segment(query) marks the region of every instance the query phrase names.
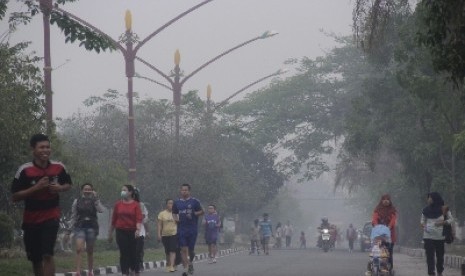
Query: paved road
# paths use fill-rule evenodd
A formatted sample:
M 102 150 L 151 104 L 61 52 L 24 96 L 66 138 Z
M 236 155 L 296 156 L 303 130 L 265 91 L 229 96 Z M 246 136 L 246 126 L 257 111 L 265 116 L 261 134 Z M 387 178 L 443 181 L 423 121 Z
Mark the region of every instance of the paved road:
M 195 264 L 195 271 L 194 275 L 203 276 L 216 276 L 220 275 L 229 276 L 282 276 L 303 275 L 334 276 L 338 275 L 359 276 L 364 276 L 368 257 L 367 253 L 363 253 L 359 252 L 349 253 L 345 250 L 337 250 L 332 252 L 324 253 L 316 249 L 310 249 L 306 250 L 278 250 L 272 251 L 270 256 L 258 255 L 249 256 L 246 252 L 220 258 L 216 264 L 208 264 L 204 261 Z M 423 258 L 416 258 L 398 253 L 394 255 L 396 270 L 396 276 L 418 276 L 427 275 Z M 161 269 L 144 272 L 142 275 L 146 276 L 165 275 L 181 275 L 180 271 L 173 273 L 166 273 Z M 459 270 L 448 269 L 444 275 L 447 276 L 459 276 Z

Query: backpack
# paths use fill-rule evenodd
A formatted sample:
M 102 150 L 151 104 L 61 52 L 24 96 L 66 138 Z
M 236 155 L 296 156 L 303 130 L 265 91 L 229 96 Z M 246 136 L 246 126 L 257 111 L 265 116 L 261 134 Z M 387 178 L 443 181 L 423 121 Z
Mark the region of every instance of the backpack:
M 76 222 L 76 226 L 80 228 L 94 228 L 98 232 L 97 210 L 95 206 L 95 201 L 96 201 L 95 197 L 79 197 L 77 200 L 76 205 L 77 217 Z

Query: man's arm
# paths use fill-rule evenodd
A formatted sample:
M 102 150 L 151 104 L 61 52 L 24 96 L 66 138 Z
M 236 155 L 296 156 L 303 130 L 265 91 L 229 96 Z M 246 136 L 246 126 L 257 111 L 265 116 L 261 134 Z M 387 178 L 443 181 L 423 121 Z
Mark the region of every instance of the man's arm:
M 43 177 L 34 185 L 26 189 L 13 192 L 12 199 L 15 202 L 17 202 L 25 199 L 31 196 L 35 193 L 41 190 L 46 189 L 48 188 L 49 184 L 49 178 L 47 177 Z M 13 185 L 20 185 L 19 182 L 21 180 L 15 179 Z

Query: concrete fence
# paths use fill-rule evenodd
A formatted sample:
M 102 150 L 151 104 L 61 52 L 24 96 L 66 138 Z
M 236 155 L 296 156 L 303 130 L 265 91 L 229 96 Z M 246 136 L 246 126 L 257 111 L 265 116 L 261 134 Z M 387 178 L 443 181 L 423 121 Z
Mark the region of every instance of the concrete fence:
M 444 259 L 444 265 L 448 267 L 456 269 L 460 269 L 462 271 L 462 275 L 465 275 L 465 257 L 461 256 L 445 254 Z M 425 258 L 425 254 L 424 249 L 402 247 L 401 247 L 400 248 L 400 252 L 404 254 L 406 254 L 413 257 L 418 257 Z

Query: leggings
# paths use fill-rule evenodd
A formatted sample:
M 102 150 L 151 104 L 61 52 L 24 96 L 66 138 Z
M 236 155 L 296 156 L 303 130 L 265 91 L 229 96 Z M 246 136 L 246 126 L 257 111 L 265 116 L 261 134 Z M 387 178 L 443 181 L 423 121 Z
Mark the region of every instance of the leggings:
M 122 274 L 125 275 L 129 274 L 130 269 L 135 272 L 139 274 L 139 264 L 137 263 L 138 259 L 136 247 L 135 230 L 130 230 L 116 229 L 116 241 L 119 248 L 120 254 L 120 265 Z
M 438 274 L 442 274 L 444 270 L 444 251 L 445 253 L 444 244 L 444 240 L 440 240 L 424 239 L 424 247 L 426 255 L 427 266 L 429 275 L 434 275 L 435 273 L 435 265 Z M 436 265 L 435 262 L 435 255 L 436 257 Z

